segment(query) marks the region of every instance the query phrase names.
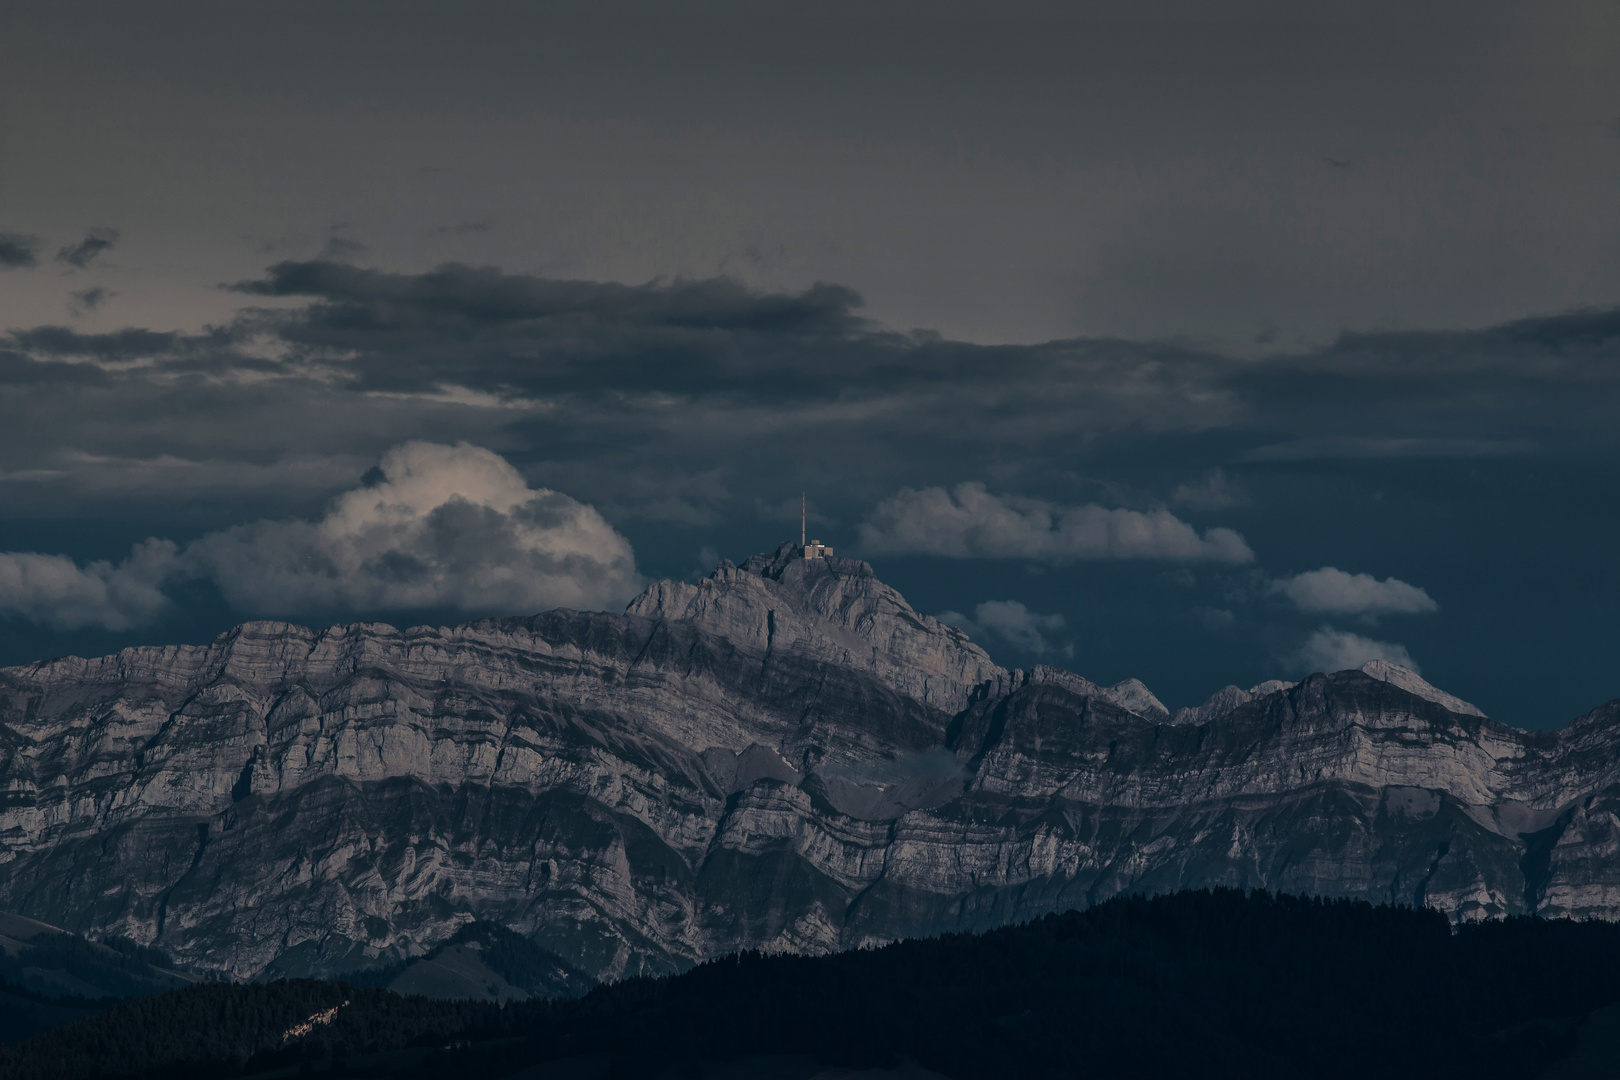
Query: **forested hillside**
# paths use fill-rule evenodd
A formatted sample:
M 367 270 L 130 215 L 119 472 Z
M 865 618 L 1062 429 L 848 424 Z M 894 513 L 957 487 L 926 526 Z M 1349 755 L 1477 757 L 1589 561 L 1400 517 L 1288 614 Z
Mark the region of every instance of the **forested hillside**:
M 738 955 L 672 977 L 634 979 L 598 988 L 582 998 L 507 1003 L 441 1002 L 308 979 L 249 985 L 204 985 L 128 1002 L 45 1035 L 0 1057 L 0 1078 L 24 1080 L 119 1076 L 218 1078 L 263 1074 L 501 1077 L 567 1058 L 575 1075 L 702 1076 L 708 1064 L 765 1053 L 849 1066 L 890 1065 L 904 1056 L 953 1079 L 1164 1075 L 1484 1078 L 1537 1076 L 1576 1046 L 1584 1016 L 1620 999 L 1620 926 L 1522 918 L 1455 929 L 1436 912 L 1221 889 L 1125 899 L 979 935 L 955 935 L 821 957 Z
M 175 970 L 172 960 L 159 950 L 114 937 L 97 942 L 32 919 L 0 911 L 0 1045 L 12 1045 L 57 1026 L 109 1007 L 115 999 L 155 994 L 196 981 L 195 977 Z

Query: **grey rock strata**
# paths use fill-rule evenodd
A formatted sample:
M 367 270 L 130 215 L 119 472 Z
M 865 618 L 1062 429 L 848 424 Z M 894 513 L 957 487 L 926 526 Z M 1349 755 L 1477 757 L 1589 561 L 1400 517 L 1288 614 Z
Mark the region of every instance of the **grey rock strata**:
M 1344 672 L 1227 694 L 1174 718 L 1135 680 L 1105 688 L 1057 668 L 1007 672 L 957 630 L 915 611 L 861 561 L 800 559 L 788 546 L 692 584 L 660 582 L 619 615 L 565 611 L 405 631 L 370 623 L 313 630 L 280 622 L 247 623 L 205 647 L 133 648 L 95 660 L 68 658 L 0 671 L 0 907 L 83 932 L 156 943 L 184 962 L 238 976 L 340 972 L 424 953 L 476 917 L 510 926 L 597 978 L 673 970 L 740 947 L 817 952 L 948 930 L 981 928 L 1130 891 L 1227 884 L 1434 905 L 1460 919 L 1526 912 L 1611 917 L 1620 914 L 1620 700 L 1555 733 L 1526 733 L 1451 706 L 1457 700 L 1395 673 Z

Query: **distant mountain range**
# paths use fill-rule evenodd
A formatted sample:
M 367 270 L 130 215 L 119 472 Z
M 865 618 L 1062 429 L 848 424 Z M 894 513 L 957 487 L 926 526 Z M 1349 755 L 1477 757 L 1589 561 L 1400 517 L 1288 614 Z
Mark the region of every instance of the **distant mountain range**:
M 1135 679 L 1105 688 L 1061 669 L 1003 670 L 958 629 L 919 613 L 856 559 L 805 559 L 790 544 L 694 583 L 658 582 L 619 615 L 568 611 L 403 630 L 370 622 L 318 631 L 283 623 L 249 622 L 204 647 L 135 648 L 95 660 L 66 658 L 0 671 L 0 907 L 92 936 L 156 945 L 188 967 L 236 977 L 349 973 L 393 967 L 438 948 L 474 920 L 509 928 L 555 957 L 560 978 L 586 980 L 677 970 L 738 948 L 819 953 L 947 930 L 982 929 L 1127 893 L 1221 884 L 1433 906 L 1458 920 L 1527 913 L 1615 918 L 1620 906 L 1620 701 L 1607 703 L 1558 733 L 1513 730 L 1393 664 L 1225 691 L 1173 715 Z

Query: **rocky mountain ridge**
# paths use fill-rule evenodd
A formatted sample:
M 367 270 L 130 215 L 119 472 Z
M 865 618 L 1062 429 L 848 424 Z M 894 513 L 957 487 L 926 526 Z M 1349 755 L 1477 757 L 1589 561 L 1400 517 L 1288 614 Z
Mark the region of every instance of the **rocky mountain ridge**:
M 692 583 L 658 582 L 619 615 L 560 611 L 446 627 L 243 625 L 207 646 L 128 649 L 96 660 L 65 658 L 0 672 L 0 907 L 83 932 L 157 944 L 186 964 L 237 976 L 342 972 L 422 955 L 475 919 L 510 927 L 594 979 L 672 969 L 741 947 L 819 952 L 953 929 L 981 928 L 1126 892 L 1225 884 L 1431 904 L 1462 920 L 1518 913 L 1620 916 L 1620 702 L 1610 702 L 1559 733 L 1527 733 L 1495 722 L 1402 669 L 1377 668 L 1223 691 L 1199 708 L 1171 713 L 1136 680 L 1104 688 L 1062 669 L 1003 670 L 958 629 L 917 612 L 856 559 L 805 560 L 789 545 Z

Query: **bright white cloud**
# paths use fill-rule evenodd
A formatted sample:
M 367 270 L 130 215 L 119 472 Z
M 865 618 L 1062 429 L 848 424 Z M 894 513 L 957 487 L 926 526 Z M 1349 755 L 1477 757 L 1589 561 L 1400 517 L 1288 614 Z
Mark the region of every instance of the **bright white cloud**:
M 176 547 L 168 541 L 150 540 L 136 546 L 128 559 L 118 565 L 98 560 L 81 567 L 66 556 L 21 552 L 0 554 L 0 614 L 19 617 L 65 631 L 94 627 L 117 632 L 152 621 L 171 605 L 159 586 L 173 567 Z
M 1063 629 L 1066 622 L 1061 614 L 1042 615 L 1029 611 L 1025 605 L 1016 601 L 989 601 L 979 604 L 972 619 L 956 611 L 947 611 L 938 616 L 939 621 L 965 629 L 970 635 L 995 635 L 1017 647 L 1035 654 L 1043 654 L 1051 648 L 1045 635 Z
M 1424 589 L 1390 577 L 1381 581 L 1366 573 L 1351 574 L 1332 567 L 1324 567 L 1277 582 L 1274 587 L 1304 612 L 1356 616 L 1372 619 L 1388 614 L 1414 614 L 1438 611 L 1438 605 Z
M 408 442 L 388 452 L 379 464 L 380 480 L 337 497 L 320 521 L 259 521 L 207 536 L 189 546 L 183 558 L 198 574 L 214 579 L 233 608 L 276 614 L 341 609 L 362 612 L 447 606 L 464 611 L 532 612 L 560 606 L 587 609 L 621 604 L 642 587 L 630 545 L 596 510 L 556 491 L 529 488 L 517 470 L 496 454 L 476 446 Z
M 1129 559 L 1136 558 L 1243 563 L 1253 561 L 1254 554 L 1240 534 L 1226 528 L 1212 528 L 1201 534 L 1165 509 L 1145 512 L 1088 505 L 1066 507 L 1037 500 L 990 494 L 982 483 L 967 482 L 949 491 L 941 487 L 905 490 L 876 506 L 859 529 L 863 547 L 873 553 L 919 553 L 961 558 L 1026 558 L 1058 563 L 1074 559 Z
M 1419 671 L 1419 667 L 1404 646 L 1395 643 L 1379 641 L 1324 625 L 1311 634 L 1295 658 L 1302 671 L 1310 672 L 1332 672 L 1360 668 L 1369 661 L 1382 660 L 1397 664 L 1415 673 Z
M 211 579 L 236 610 L 263 615 L 449 608 L 467 612 L 529 613 L 556 607 L 595 609 L 620 606 L 642 587 L 630 544 L 594 509 L 554 490 L 530 488 L 508 461 L 475 445 L 408 442 L 386 453 L 372 483 L 338 495 L 320 520 L 263 520 L 212 533 L 180 549 L 168 541 L 148 540 L 118 567 L 101 561 L 81 568 L 64 556 L 0 552 L 0 611 L 62 629 L 97 626 L 116 631 L 152 621 L 170 605 L 160 588 L 168 579 Z

